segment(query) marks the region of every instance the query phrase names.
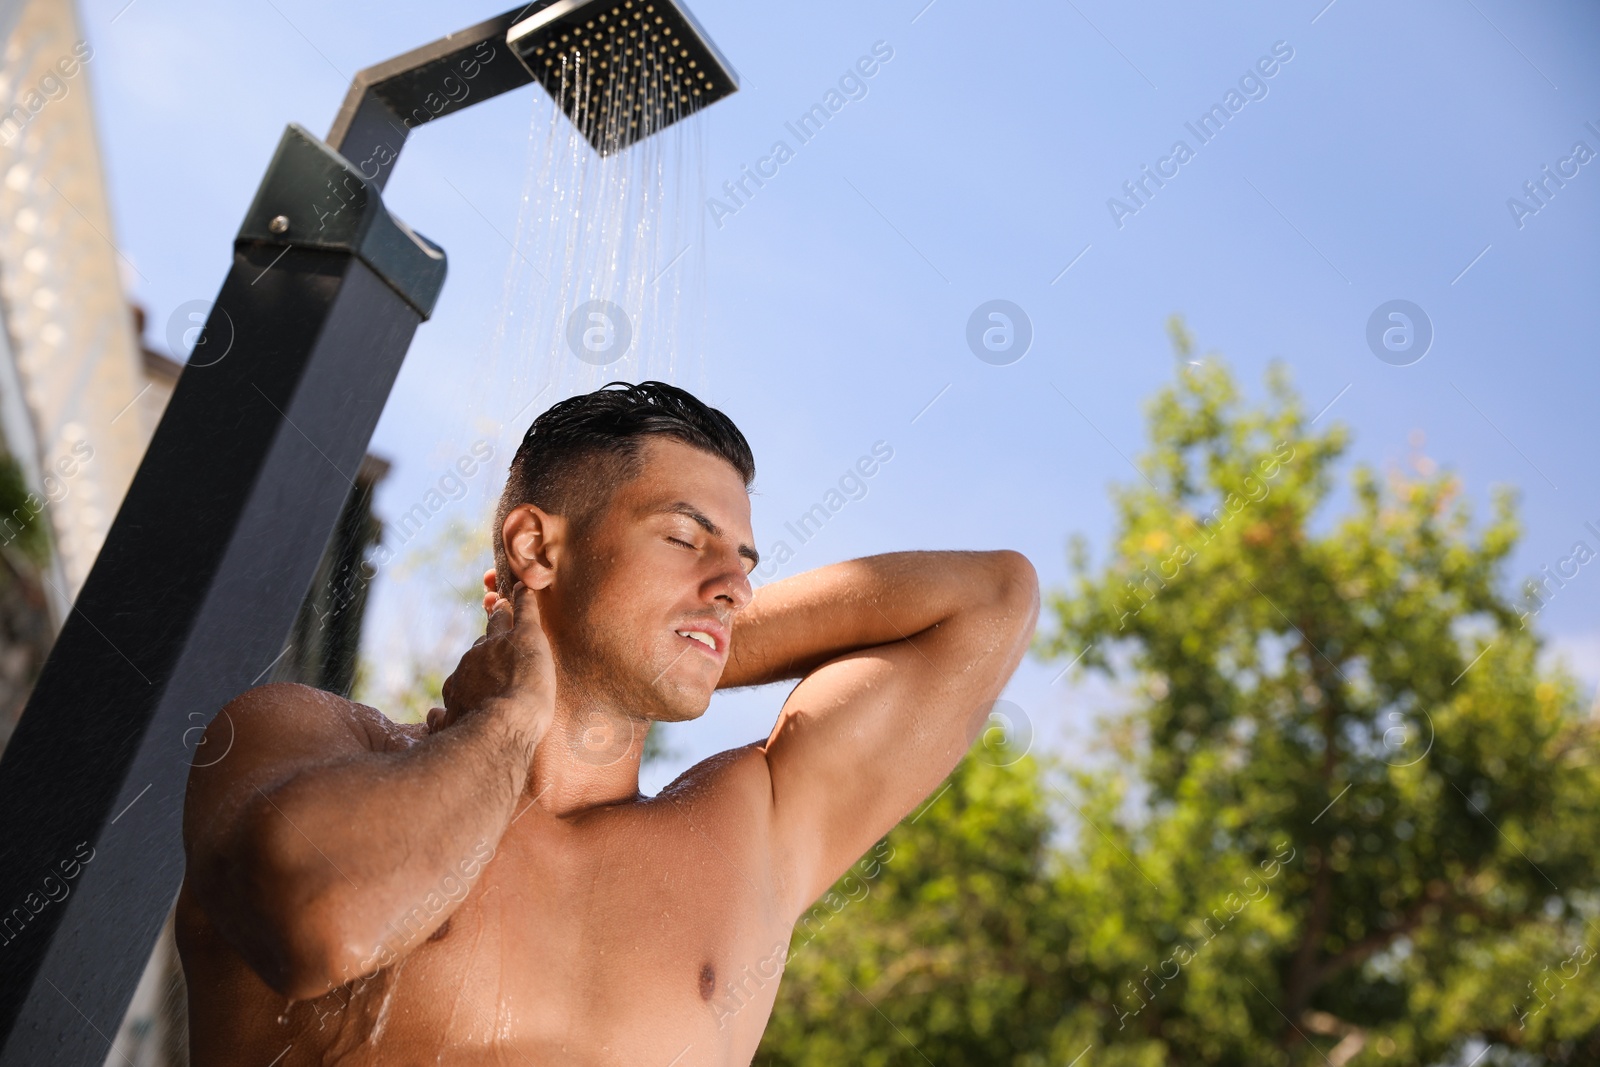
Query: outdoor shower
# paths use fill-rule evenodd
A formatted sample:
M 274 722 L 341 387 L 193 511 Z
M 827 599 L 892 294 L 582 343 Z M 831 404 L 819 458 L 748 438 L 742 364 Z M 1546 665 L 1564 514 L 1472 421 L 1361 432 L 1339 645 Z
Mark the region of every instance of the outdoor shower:
M 736 75 L 677 0 L 541 0 L 358 73 L 325 143 L 295 124 L 287 128 L 236 237 L 232 267 L 73 610 L 65 622 L 0 764 L 0 806 L 8 827 L 0 842 L 0 1067 L 102 1063 L 177 890 L 183 870 L 180 819 L 189 763 L 225 759 L 226 752 L 195 754 L 202 726 L 232 697 L 256 684 L 277 658 L 328 541 L 415 330 L 432 312 L 447 273 L 444 252 L 388 212 L 380 196 L 411 128 L 533 81 L 542 84 L 599 155 L 611 155 L 737 90 Z

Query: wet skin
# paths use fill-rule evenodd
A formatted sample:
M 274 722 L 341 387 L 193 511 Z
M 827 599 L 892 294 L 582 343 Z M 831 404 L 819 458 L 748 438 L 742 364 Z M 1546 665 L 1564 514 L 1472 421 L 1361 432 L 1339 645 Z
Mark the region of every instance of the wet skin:
M 261 685 L 230 702 L 210 725 L 191 772 L 183 825 L 188 865 L 177 908 L 178 944 L 188 982 L 194 1066 L 332 1064 L 749 1065 L 774 1003 L 794 922 L 860 859 L 889 855 L 873 846 L 938 787 L 969 746 L 1026 648 L 1039 609 L 1035 571 L 1017 552 L 899 552 L 831 565 L 753 589 L 749 500 L 739 476 L 724 460 L 671 439 L 649 438 L 640 474 L 615 491 L 602 517 L 582 536 L 532 505 L 511 512 L 503 531 L 516 586 L 507 600 L 486 574 L 488 631 L 463 657 L 426 725 L 394 724 L 376 710 L 302 685 Z M 653 798 L 638 792 L 639 759 L 650 723 L 697 718 L 715 689 L 796 680 L 768 737 L 702 761 Z M 698 629 L 717 647 L 680 634 Z

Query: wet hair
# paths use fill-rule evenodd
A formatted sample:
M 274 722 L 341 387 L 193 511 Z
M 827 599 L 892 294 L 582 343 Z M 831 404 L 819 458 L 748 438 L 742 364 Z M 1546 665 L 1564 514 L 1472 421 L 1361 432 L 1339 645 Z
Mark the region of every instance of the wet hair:
M 492 540 L 499 593 L 509 596 L 513 582 L 501 534 L 508 514 L 519 505 L 534 504 L 545 512 L 567 518 L 580 536 L 602 514 L 615 491 L 641 472 L 643 443 L 648 435 L 668 436 L 728 461 L 749 489 L 755 478 L 754 458 L 746 438 L 728 417 L 679 387 L 653 380 L 633 384 L 614 380 L 596 391 L 561 400 L 536 418 L 511 461 L 506 484 L 495 513 Z

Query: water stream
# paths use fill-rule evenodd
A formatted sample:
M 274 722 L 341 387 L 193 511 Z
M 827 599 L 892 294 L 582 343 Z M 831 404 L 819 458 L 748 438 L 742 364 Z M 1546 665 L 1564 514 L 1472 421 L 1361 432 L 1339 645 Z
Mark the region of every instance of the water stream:
M 544 408 L 564 397 L 592 390 L 607 381 L 654 378 L 696 388 L 704 374 L 699 341 L 704 319 L 704 200 L 706 157 L 702 118 L 677 120 L 672 102 L 682 91 L 677 75 L 654 64 L 633 62 L 606 78 L 589 78 L 598 60 L 582 52 L 561 54 L 560 101 L 540 92 L 533 117 L 514 253 L 510 257 L 490 365 L 505 401 L 539 400 L 513 420 L 523 429 Z M 603 144 L 639 113 L 630 105 L 639 94 L 657 104 L 643 109 L 643 123 L 656 130 L 619 152 L 601 156 L 562 109 L 565 103 Z M 615 88 L 626 76 L 629 88 Z

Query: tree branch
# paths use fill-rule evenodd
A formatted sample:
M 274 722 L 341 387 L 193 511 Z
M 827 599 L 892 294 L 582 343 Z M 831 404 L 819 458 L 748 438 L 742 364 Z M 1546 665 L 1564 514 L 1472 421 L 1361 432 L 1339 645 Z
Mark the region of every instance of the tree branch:
M 1323 1011 L 1309 1010 L 1301 1013 L 1300 1022 L 1308 1031 L 1324 1036 L 1337 1036 L 1342 1039 L 1325 1056 L 1332 1067 L 1341 1067 L 1357 1056 L 1364 1048 L 1367 1042 L 1367 1035 L 1364 1029 Z

